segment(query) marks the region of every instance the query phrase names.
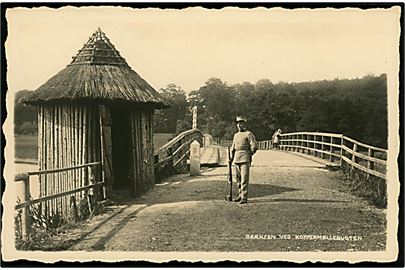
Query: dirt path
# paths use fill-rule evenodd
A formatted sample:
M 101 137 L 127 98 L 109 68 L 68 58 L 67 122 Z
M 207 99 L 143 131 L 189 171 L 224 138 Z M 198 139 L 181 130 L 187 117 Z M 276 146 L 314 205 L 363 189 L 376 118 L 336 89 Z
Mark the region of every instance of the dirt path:
M 111 250 L 142 251 L 288 251 L 350 251 L 385 250 L 385 211 L 370 206 L 360 199 L 342 191 L 342 187 L 337 179 L 339 173 L 323 169 L 323 165 L 305 158 L 283 152 L 269 151 L 259 151 L 255 157 L 252 169 L 252 179 L 249 188 L 249 203 L 245 205 L 224 202 L 226 175 L 226 167 L 205 170 L 202 176 L 194 177 L 179 175 L 169 179 L 141 198 L 123 205 L 119 212 L 70 249 L 72 250 Z M 337 239 L 346 236 L 345 240 Z

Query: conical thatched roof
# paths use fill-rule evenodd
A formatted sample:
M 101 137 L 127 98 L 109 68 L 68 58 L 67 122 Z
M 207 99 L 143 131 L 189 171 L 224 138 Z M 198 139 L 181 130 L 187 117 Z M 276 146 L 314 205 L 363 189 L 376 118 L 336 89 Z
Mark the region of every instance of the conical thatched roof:
M 102 103 L 109 102 L 118 102 L 142 104 L 147 104 L 155 108 L 162 108 L 170 106 L 169 102 L 154 89 L 131 68 L 102 31 L 99 28 L 90 38 L 89 40 L 73 59 L 71 63 L 64 69 L 52 77 L 44 84 L 27 97 L 25 103 L 36 105 L 53 102 L 74 101 L 97 101 Z

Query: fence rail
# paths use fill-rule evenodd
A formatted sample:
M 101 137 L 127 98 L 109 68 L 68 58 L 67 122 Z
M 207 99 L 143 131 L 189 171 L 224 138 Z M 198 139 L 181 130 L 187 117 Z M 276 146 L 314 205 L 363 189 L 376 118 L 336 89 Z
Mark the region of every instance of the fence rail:
M 88 194 L 97 194 L 96 198 L 101 199 L 104 193 L 98 190 L 102 186 L 105 190 L 105 182 L 101 181 L 101 162 L 94 162 L 65 168 L 61 168 L 39 171 L 32 171 L 16 175 L 14 181 L 23 183 L 23 192 L 21 202 L 15 205 L 15 210 L 21 210 L 21 229 L 23 239 L 27 239 L 31 231 L 32 218 L 30 207 L 36 204 L 45 204 L 45 209 L 49 209 L 48 204 L 57 205 L 62 201 L 66 204 L 66 202 L 72 202 L 72 197 L 68 198 L 69 195 L 80 193 L 80 197 L 84 193 L 88 200 L 89 198 Z M 195 140 L 199 141 L 202 145 L 203 135 L 198 129 L 194 129 L 183 132 L 157 150 L 154 155 L 154 160 L 155 174 L 159 174 L 159 170 L 166 170 L 168 167 L 176 169 L 176 167 L 184 163 L 190 152 L 190 144 Z M 83 177 L 83 181 L 79 181 L 82 186 L 72 188 L 67 190 L 58 189 L 39 198 L 32 199 L 30 192 L 30 176 L 38 176 L 45 181 L 52 179 L 52 174 L 65 174 L 72 171 L 77 172 L 77 176 Z M 91 212 L 91 205 L 89 200 L 89 211 Z
M 105 183 L 98 181 L 99 172 L 101 163 L 99 161 L 90 163 L 64 168 L 53 169 L 41 171 L 34 171 L 15 175 L 15 182 L 23 182 L 23 187 L 22 202 L 15 205 L 15 210 L 22 209 L 21 223 L 22 235 L 23 239 L 27 239 L 31 231 L 31 218 L 30 207 L 36 204 L 48 202 L 64 197 L 81 192 L 85 192 L 89 194 L 99 193 L 94 188 L 104 186 Z M 86 185 L 61 192 L 45 196 L 35 199 L 31 199 L 30 190 L 30 176 L 38 175 L 39 176 L 71 171 L 81 169 L 85 169 L 85 180 Z
M 358 169 L 366 173 L 367 177 L 373 176 L 386 179 L 387 150 L 385 149 L 365 144 L 366 143 L 359 142 L 342 134 L 325 133 L 317 132 L 297 132 L 293 133 L 281 134 L 280 145 L 280 150 L 295 151 L 311 155 L 325 159 L 329 159 L 330 162 L 334 162 L 338 161 L 340 166 L 345 162 L 353 169 L 354 168 Z M 259 149 L 263 150 L 272 149 L 272 144 L 270 140 L 258 142 Z

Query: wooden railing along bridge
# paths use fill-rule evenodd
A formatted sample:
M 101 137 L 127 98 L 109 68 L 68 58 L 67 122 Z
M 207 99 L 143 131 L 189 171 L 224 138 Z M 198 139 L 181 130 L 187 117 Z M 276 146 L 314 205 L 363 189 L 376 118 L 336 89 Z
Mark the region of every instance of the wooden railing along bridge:
M 280 145 L 280 149 L 282 150 L 299 152 L 318 157 L 323 159 L 327 159 L 332 162 L 338 161 L 339 166 L 346 164 L 353 168 L 355 168 L 366 173 L 367 177 L 374 176 L 379 178 L 386 179 L 387 150 L 362 143 L 341 134 L 324 133 L 316 132 L 297 132 L 293 133 L 281 134 Z M 259 145 L 259 149 L 264 150 L 271 149 L 272 145 L 270 140 L 257 142 Z
M 69 207 L 76 199 L 87 199 L 90 215 L 93 211 L 91 200 L 96 201 L 105 197 L 105 182 L 102 176 L 102 165 L 99 161 L 71 167 L 24 173 L 15 176 L 15 182 L 22 182 L 24 191 L 20 202 L 15 206 L 15 210 L 21 210 L 21 230 L 24 238 L 29 236 L 31 228 L 31 207 L 38 204 L 46 209 L 46 205 L 54 204 L 52 209 L 59 209 L 63 215 L 71 214 Z M 340 166 L 347 164 L 353 169 L 355 168 L 364 172 L 368 176 L 374 176 L 379 178 L 386 179 L 387 150 L 362 143 L 341 134 L 337 134 L 313 132 L 296 132 L 281 135 L 280 144 L 281 150 L 298 152 L 329 160 Z M 174 173 L 185 164 L 190 151 L 190 144 L 196 139 L 202 146 L 203 140 L 203 134 L 198 129 L 183 132 L 154 152 L 154 160 L 155 176 L 159 179 L 169 172 Z M 41 181 L 47 181 L 46 175 L 59 174 L 59 177 L 50 177 L 50 179 L 62 179 L 57 183 L 61 186 L 54 185 L 53 194 L 38 198 L 32 199 L 30 193 L 30 176 L 41 176 Z M 79 177 L 78 186 L 64 186 L 63 177 Z M 260 150 L 267 150 L 272 148 L 271 140 L 257 142 Z M 45 182 L 41 187 L 48 187 Z

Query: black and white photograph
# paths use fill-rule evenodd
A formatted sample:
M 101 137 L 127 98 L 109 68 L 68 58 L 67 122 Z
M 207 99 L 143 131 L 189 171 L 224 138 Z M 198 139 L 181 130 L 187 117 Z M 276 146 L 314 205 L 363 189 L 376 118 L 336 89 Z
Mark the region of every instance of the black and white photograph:
M 7 7 L 5 14 L 5 77 L 3 90 L 7 113 L 2 129 L 4 134 L 4 180 L 1 252 L 3 261 L 26 260 L 40 262 L 116 262 L 125 261 L 168 262 L 174 260 L 188 262 L 272 262 L 392 262 L 398 259 L 398 220 L 400 184 L 397 160 L 400 146 L 399 97 L 401 5 L 320 7 L 250 6 L 229 5 L 215 8 L 193 5 L 176 8 L 162 8 L 142 6 L 83 5 L 45 6 L 20 6 Z

